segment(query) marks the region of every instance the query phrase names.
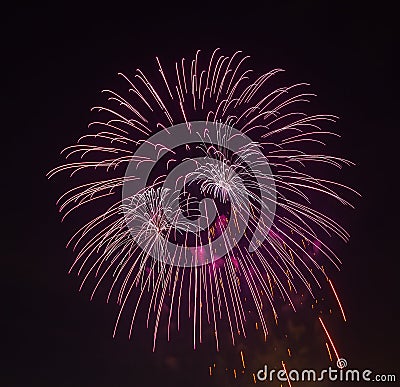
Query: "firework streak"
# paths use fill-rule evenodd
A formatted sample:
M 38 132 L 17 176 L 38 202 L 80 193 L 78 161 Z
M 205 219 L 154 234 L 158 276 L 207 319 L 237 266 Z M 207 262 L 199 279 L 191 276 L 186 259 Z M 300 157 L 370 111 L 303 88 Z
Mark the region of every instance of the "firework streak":
M 131 319 L 130 334 L 141 305 L 147 312 L 147 324 L 154 327 L 154 349 L 161 320 L 167 323 L 168 340 L 172 326 L 180 327 L 183 313 L 187 313 L 193 324 L 193 346 L 202 341 L 202 328 L 206 323 L 214 331 L 217 350 L 219 346 L 219 330 L 224 321 L 229 327 L 233 345 L 237 334 L 246 335 L 244 299 L 250 299 L 265 337 L 268 333 L 266 316 L 278 317 L 274 305 L 279 300 L 293 305 L 291 295 L 305 289 L 310 293 L 324 281 L 329 283 L 344 313 L 336 292 L 323 264 L 339 267 L 340 261 L 323 239 L 335 235 L 347 242 L 349 236 L 344 228 L 314 204 L 330 200 L 341 205 L 351 206 L 339 192 L 354 191 L 344 185 L 316 176 L 322 167 L 350 165 L 350 161 L 321 153 L 325 138 L 337 135 L 321 127 L 333 125 L 337 117 L 330 115 L 308 115 L 298 109 L 313 95 L 302 91 L 307 85 L 302 83 L 276 88 L 274 84 L 281 69 L 276 69 L 257 77 L 244 64 L 248 58 L 237 52 L 230 56 L 220 55 L 218 49 L 202 61 L 198 51 L 192 60 L 176 62 L 174 71 L 165 72 L 157 57 L 159 74 L 150 79 L 140 69 L 131 79 L 120 73 L 129 91 L 125 97 L 111 90 L 104 90 L 108 97 L 107 106 L 93 108 L 101 119 L 90 124 L 91 132 L 63 151 L 68 162 L 50 171 L 48 177 L 65 171 L 78 182 L 58 200 L 63 217 L 87 205 L 99 212 L 78 230 L 69 242 L 77 254 L 71 270 L 76 267 L 83 278 L 82 287 L 90 277 L 97 278 L 92 297 L 102 282 L 110 283 L 108 301 L 114 294 L 120 307 L 115 329 L 124 311 Z

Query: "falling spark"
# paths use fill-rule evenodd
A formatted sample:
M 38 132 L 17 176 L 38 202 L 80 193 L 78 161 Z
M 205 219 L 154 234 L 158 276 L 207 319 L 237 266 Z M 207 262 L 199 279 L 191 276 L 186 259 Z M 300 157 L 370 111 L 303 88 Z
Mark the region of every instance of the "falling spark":
M 291 383 L 289 376 L 286 369 L 285 363 L 282 361 L 282 365 L 285 372 L 287 381 L 289 386 L 291 387 L 292 386 Z
M 343 318 L 345 322 L 347 321 L 346 318 L 344 311 L 344 310 L 341 303 L 336 291 L 333 284 L 331 280 L 329 280 L 329 283 L 335 296 L 341 311 Z
M 246 368 L 245 365 L 244 356 L 242 351 L 240 351 L 242 364 L 244 369 Z
M 331 352 L 329 346 L 329 345 L 326 341 L 325 345 L 326 343 L 326 346 L 331 363 L 332 361 L 332 357 Z
M 337 358 L 338 360 L 340 357 L 333 342 L 329 333 L 326 327 L 321 318 L 320 316 L 319 319 L 319 320 L 331 345 L 334 351 Z

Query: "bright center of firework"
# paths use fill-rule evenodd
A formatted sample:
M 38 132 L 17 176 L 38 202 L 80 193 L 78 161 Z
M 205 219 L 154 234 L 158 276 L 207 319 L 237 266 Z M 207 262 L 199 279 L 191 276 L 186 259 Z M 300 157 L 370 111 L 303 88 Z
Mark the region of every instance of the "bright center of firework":
M 152 136 L 137 149 L 126 171 L 123 189 L 123 205 L 125 220 L 132 237 L 142 249 L 153 258 L 172 265 L 188 267 L 205 265 L 226 256 L 241 242 L 251 252 L 257 249 L 267 236 L 275 215 L 276 199 L 274 178 L 267 160 L 257 145 L 243 133 L 225 124 L 209 122 L 197 121 L 173 126 Z M 174 162 L 180 155 L 182 160 L 174 164 L 169 164 L 165 175 L 161 175 L 162 168 L 158 165 L 170 155 L 174 155 Z M 197 198 L 190 190 L 195 184 L 199 185 L 203 197 Z M 225 229 L 220 227 L 218 220 L 222 216 L 229 217 Z M 223 203 L 229 202 L 230 208 L 226 214 L 218 204 L 218 199 Z M 198 216 L 188 215 L 188 208 L 195 206 Z M 246 237 L 245 231 L 249 229 L 249 225 L 255 226 L 251 231 L 251 238 Z M 203 152 L 196 158 L 193 149 L 199 149 Z M 148 227 L 149 221 L 154 222 L 156 218 L 157 227 Z M 175 150 L 184 145 L 182 154 Z M 149 178 L 159 171 L 161 176 Z
M 245 188 L 241 179 L 235 172 L 231 166 L 229 166 L 225 161 L 221 163 L 208 163 L 206 167 L 198 170 L 198 175 L 200 179 L 203 179 L 202 188 L 203 192 L 207 192 L 212 194 L 216 197 L 218 197 L 224 202 L 225 202 L 236 193 L 245 190 Z

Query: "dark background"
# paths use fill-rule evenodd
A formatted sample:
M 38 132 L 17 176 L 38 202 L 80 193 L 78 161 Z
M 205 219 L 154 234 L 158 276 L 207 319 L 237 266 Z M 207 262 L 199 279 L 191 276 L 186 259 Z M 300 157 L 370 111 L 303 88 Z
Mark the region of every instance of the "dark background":
M 168 61 L 191 55 L 199 48 L 208 52 L 219 46 L 226 52 L 239 49 L 252 57 L 252 65 L 259 71 L 280 67 L 287 70 L 288 80 L 309 82 L 318 96 L 313 105 L 316 111 L 341 116 L 338 125 L 343 138 L 336 146 L 335 154 L 352 159 L 358 166 L 344 171 L 345 179 L 362 194 L 354 212 L 344 222 L 352 236 L 350 242 L 337 248 L 344 263 L 341 273 L 335 276 L 350 321 L 335 328 L 336 343 L 354 367 L 369 368 L 382 373 L 399 373 L 399 323 L 398 278 L 399 261 L 397 209 L 398 199 L 398 110 L 399 103 L 395 62 L 399 36 L 395 9 L 380 2 L 373 5 L 367 2 L 338 6 L 336 2 L 301 1 L 278 6 L 263 2 L 230 3 L 224 7 L 200 2 L 177 6 L 168 3 L 140 5 L 132 1 L 130 6 L 115 4 L 70 7 L 57 5 L 4 8 L 1 19 L 2 87 L 1 147 L 2 165 L 2 243 L 1 266 L 2 335 L 0 384 L 6 386 L 137 386 L 230 385 L 232 377 L 209 378 L 208 366 L 214 355 L 210 347 L 175 355 L 176 367 L 162 360 L 165 354 L 151 354 L 151 341 L 146 339 L 129 342 L 124 334 L 111 338 L 116 309 L 100 298 L 90 303 L 86 293 L 78 293 L 79 279 L 66 275 L 74 255 L 64 246 L 73 229 L 73 224 L 60 225 L 55 200 L 63 189 L 63 179 L 48 182 L 44 174 L 60 162 L 59 152 L 83 134 L 92 117 L 89 109 L 103 100 L 100 90 L 117 86 L 117 72 L 133 73 L 136 68 L 154 67 L 155 56 Z

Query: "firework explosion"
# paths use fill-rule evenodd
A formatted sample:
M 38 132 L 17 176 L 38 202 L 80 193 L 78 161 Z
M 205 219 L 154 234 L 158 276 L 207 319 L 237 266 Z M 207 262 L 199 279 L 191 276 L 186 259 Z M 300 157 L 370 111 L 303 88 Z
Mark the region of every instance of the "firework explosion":
M 325 240 L 335 235 L 347 242 L 349 236 L 345 229 L 314 204 L 333 200 L 340 205 L 351 206 L 341 195 L 346 191 L 354 191 L 343 185 L 317 176 L 322 167 L 352 165 L 350 161 L 321 153 L 325 138 L 337 135 L 322 127 L 330 126 L 337 118 L 331 115 L 308 115 L 299 109 L 314 95 L 303 91 L 307 85 L 302 83 L 276 88 L 275 79 L 282 69 L 276 69 L 257 77 L 244 66 L 248 57 L 237 52 L 230 56 L 220 55 L 216 49 L 210 57 L 202 59 L 199 50 L 191 61 L 178 61 L 173 71 L 165 72 L 157 57 L 159 74 L 149 79 L 140 69 L 132 78 L 120 74 L 127 86 L 125 96 L 110 90 L 104 90 L 109 99 L 105 107 L 93 107 L 100 119 L 90 124 L 93 133 L 82 136 L 76 143 L 62 151 L 69 162 L 50 171 L 48 177 L 67 171 L 74 180 L 78 174 L 80 181 L 58 200 L 63 217 L 88 205 L 99 213 L 81 227 L 69 242 L 77 254 L 71 270 L 76 267 L 83 278 L 82 287 L 89 277 L 97 278 L 92 297 L 101 283 L 110 284 L 108 301 L 115 295 L 120 308 L 115 330 L 124 311 L 130 318 L 130 337 L 139 308 L 147 312 L 147 326 L 154 326 L 153 350 L 161 321 L 166 321 L 168 340 L 172 326 L 179 330 L 184 313 L 193 322 L 193 347 L 203 340 L 204 326 L 210 326 L 218 349 L 220 345 L 219 330 L 227 324 L 233 345 L 238 334 L 246 337 L 246 311 L 250 308 L 256 312 L 258 323 L 265 339 L 268 333 L 268 317 L 277 322 L 276 302 L 288 303 L 294 309 L 293 296 L 306 290 L 313 298 L 313 289 L 320 288 L 322 280 L 329 283 L 344 315 L 342 306 L 324 265 L 339 266 L 340 261 Z M 134 300 L 129 309 L 127 300 Z M 321 318 L 322 329 L 328 332 Z

